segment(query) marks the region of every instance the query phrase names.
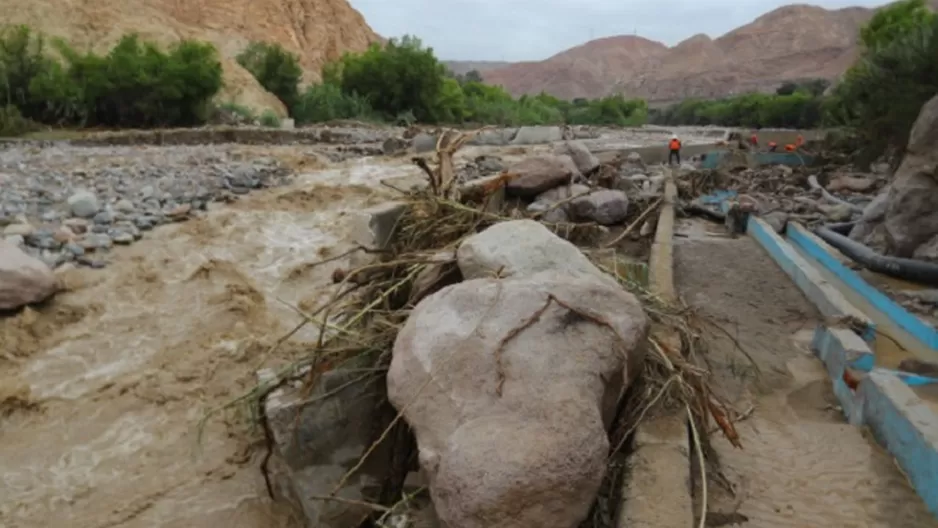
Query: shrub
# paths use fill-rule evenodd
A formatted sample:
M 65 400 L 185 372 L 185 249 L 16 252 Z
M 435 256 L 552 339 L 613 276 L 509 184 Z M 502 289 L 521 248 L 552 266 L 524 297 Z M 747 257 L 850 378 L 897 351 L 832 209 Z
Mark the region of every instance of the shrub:
M 298 86 L 303 73 L 299 63 L 298 56 L 287 51 L 281 45 L 259 42 L 253 42 L 240 54 L 236 58 L 237 62 L 254 76 L 264 89 L 278 97 L 291 112 L 299 100 L 300 95 Z
M 0 137 L 14 137 L 38 130 L 40 128 L 38 124 L 28 119 L 24 118 L 16 106 L 10 105 L 0 107 Z
M 373 119 L 374 113 L 367 101 L 363 98 L 354 94 L 348 95 L 342 92 L 341 88 L 333 84 L 320 84 L 310 86 L 302 95 L 294 110 L 293 116 L 297 125 L 330 121 L 337 119 L 357 119 L 368 120 Z
M 263 112 L 260 117 L 259 121 L 262 126 L 270 128 L 281 128 L 281 121 L 279 117 L 272 111 L 268 109 Z

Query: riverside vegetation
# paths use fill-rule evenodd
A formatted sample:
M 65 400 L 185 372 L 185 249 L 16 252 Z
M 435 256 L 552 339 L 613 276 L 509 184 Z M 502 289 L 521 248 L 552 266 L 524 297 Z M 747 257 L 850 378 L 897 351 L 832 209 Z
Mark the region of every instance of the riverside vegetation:
M 254 42 L 236 58 L 270 92 L 279 98 L 298 125 L 341 119 L 390 122 L 401 124 L 500 125 L 587 124 L 636 127 L 642 124 L 812 128 L 820 126 L 844 128 L 874 155 L 901 150 L 921 105 L 938 90 L 938 19 L 921 0 L 903 0 L 879 11 L 861 31 L 862 54 L 835 87 L 820 79 L 794 80 L 783 84 L 773 94 L 751 93 L 718 100 L 686 100 L 665 109 L 649 109 L 645 101 L 617 94 L 594 100 L 564 101 L 545 93 L 514 98 L 504 88 L 485 84 L 477 71 L 461 76 L 452 74 L 420 40 L 409 35 L 358 53 L 349 53 L 324 68 L 321 82 L 302 87 L 299 58 L 276 44 Z M 159 127 L 200 125 L 210 119 L 218 106 L 212 104 L 222 87 L 221 66 L 216 49 L 205 43 L 184 40 L 165 50 L 129 34 L 105 55 L 76 51 L 60 40 L 49 40 L 23 26 L 8 28 L 0 37 L 0 110 L 0 134 L 16 135 L 42 124 L 71 127 Z M 221 107 L 267 126 L 279 126 L 279 118 L 268 111 L 258 117 L 252 110 L 224 102 Z

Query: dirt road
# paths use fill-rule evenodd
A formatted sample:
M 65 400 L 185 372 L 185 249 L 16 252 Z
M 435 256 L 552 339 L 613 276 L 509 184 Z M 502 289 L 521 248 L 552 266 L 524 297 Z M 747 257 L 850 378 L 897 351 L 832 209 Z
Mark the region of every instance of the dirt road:
M 721 235 L 724 227 L 698 220 L 684 220 L 676 230 L 675 281 L 683 298 L 727 331 L 714 331 L 715 342 L 709 356 L 715 375 L 714 385 L 724 391 L 740 412 L 751 411 L 748 418 L 737 425 L 745 450 L 736 450 L 721 436 L 715 436 L 714 447 L 722 463 L 723 477 L 709 476 L 710 510 L 707 526 L 740 526 L 765 528 L 818 526 L 923 527 L 937 525 L 890 457 L 858 429 L 845 423 L 822 366 L 811 354 L 809 345 L 819 315 L 788 278 L 750 237 L 732 239 Z M 738 348 L 745 350 L 753 360 L 749 360 Z
M 71 528 L 224 526 L 230 528 L 264 528 L 297 526 L 295 519 L 267 502 L 252 440 L 261 436 L 256 432 L 242 430 L 244 422 L 234 412 L 209 422 L 199 442 L 196 427 L 205 410 L 228 402 L 250 387 L 257 367 L 285 362 L 301 353 L 309 336 L 299 335 L 273 358 L 264 356 L 270 344 L 300 319 L 284 302 L 309 309 L 328 293 L 332 268 L 307 266 L 347 247 L 345 214 L 382 202 L 392 191 L 378 184 L 379 178 L 400 177 L 395 183 L 406 186 L 418 169 L 401 160 L 385 160 L 371 166 L 354 160 L 327 170 L 299 177 L 290 187 L 255 194 L 192 221 L 155 230 L 144 240 L 116 254 L 111 265 L 103 270 L 73 270 L 64 275 L 70 290 L 46 306 L 0 321 L 0 408 L 6 416 L 0 422 L 0 498 L 0 527 L 15 528 L 66 526 Z

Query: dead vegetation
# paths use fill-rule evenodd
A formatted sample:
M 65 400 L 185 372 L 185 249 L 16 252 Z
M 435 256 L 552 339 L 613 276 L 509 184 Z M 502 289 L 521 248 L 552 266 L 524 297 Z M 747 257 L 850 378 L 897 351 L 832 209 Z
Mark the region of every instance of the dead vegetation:
M 456 249 L 464 239 L 498 222 L 516 219 L 517 213 L 490 212 L 487 203 L 494 191 L 511 177 L 505 174 L 480 193 L 459 195 L 451 156 L 476 132 L 443 134 L 437 146 L 436 167 L 421 163 L 430 180 L 429 189 L 404 193 L 405 206 L 386 248 L 357 248 L 353 251 L 374 255 L 372 262 L 353 269 L 339 269 L 332 275 L 338 289 L 329 301 L 309 312 L 293 307 L 302 320 L 267 351 L 268 357 L 306 325 L 318 327 L 318 341 L 303 360 L 280 369 L 274 378 L 206 416 L 244 404 L 268 433 L 268 451 L 273 447 L 263 410 L 266 396 L 287 382 L 303 381 L 306 404 L 335 395 L 336 391 L 309 398 L 324 372 L 352 368 L 364 373 L 353 382 L 383 384 L 397 334 L 414 306 L 425 297 L 463 279 L 456 264 Z M 583 528 L 613 527 L 623 461 L 633 434 L 641 421 L 669 412 L 686 413 L 692 420 L 696 448 L 702 464 L 710 453 L 708 438 L 713 422 L 737 448 L 742 445 L 731 420 L 732 410 L 710 387 L 703 319 L 681 303 L 667 303 L 649 291 L 647 265 L 622 257 L 613 246 L 594 250 L 583 248 L 593 262 L 639 298 L 653 322 L 647 343 L 648 357 L 639 380 L 623 399 L 610 438 L 609 468 L 603 488 Z M 362 455 L 359 463 L 338 480 L 331 495 L 317 498 L 328 501 L 350 502 L 336 495 L 383 442 L 392 442 L 395 462 L 379 495 L 372 503 L 362 503 L 372 512 L 362 519 L 362 526 L 391 526 L 389 519 L 407 509 L 416 494 L 405 495 L 402 482 L 415 463 L 414 442 L 401 414 L 384 400 L 375 413 L 387 413 L 372 445 Z M 621 236 L 625 236 L 658 208 L 659 199 L 643 206 Z M 579 239 L 592 226 L 581 225 L 553 226 L 555 232 L 566 238 Z M 347 258 L 351 252 L 320 260 L 319 265 Z M 525 331 L 523 326 L 511 335 Z M 618 239 L 605 245 L 615 246 Z

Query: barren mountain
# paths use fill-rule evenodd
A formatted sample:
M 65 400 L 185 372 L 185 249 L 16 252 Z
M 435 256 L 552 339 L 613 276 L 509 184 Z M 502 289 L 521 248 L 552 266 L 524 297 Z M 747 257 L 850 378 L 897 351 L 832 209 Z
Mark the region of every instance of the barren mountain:
M 580 97 L 594 98 L 617 92 L 655 102 L 668 102 L 690 97 L 715 97 L 756 90 L 773 90 L 784 81 L 805 78 L 835 78 L 846 70 L 856 56 L 859 29 L 874 13 L 873 9 L 851 8 L 832 10 L 806 5 L 792 5 L 777 9 L 714 40 L 705 35 L 696 35 L 670 48 L 663 44 L 638 37 L 626 36 L 594 40 L 539 62 L 514 63 L 505 67 L 481 71 L 486 81 L 504 86 L 515 95 L 537 93 L 543 90 L 556 96 L 570 99 Z
M 378 38 L 359 13 L 344 0 L 0 0 L 5 24 L 24 24 L 50 35 L 63 38 L 78 49 L 105 51 L 128 32 L 136 32 L 146 39 L 166 44 L 185 38 L 192 38 L 214 43 L 223 58 L 226 87 L 220 99 L 235 101 L 257 109 L 270 108 L 283 113 L 283 105 L 273 96 L 262 89 L 249 73 L 232 59 L 253 40 L 278 43 L 299 55 L 309 80 L 316 80 L 323 64 L 347 51 L 361 51 Z

